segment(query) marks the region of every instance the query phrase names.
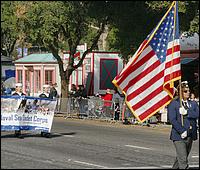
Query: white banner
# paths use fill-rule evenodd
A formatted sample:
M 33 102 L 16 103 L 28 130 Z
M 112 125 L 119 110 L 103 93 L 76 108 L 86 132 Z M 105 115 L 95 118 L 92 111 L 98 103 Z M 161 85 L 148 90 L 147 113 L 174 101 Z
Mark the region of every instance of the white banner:
M 3 96 L 1 96 L 1 130 L 8 130 L 6 131 L 13 130 L 39 130 L 45 132 L 50 132 L 51 130 L 56 104 L 56 100 L 51 100 L 32 97 L 24 97 L 26 98 L 10 96 L 9 97 Z

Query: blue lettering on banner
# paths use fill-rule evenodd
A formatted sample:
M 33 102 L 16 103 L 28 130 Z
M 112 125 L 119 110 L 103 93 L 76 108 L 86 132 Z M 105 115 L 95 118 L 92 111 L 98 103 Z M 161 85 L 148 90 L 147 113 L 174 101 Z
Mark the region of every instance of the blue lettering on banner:
M 1 120 L 4 121 L 12 121 L 13 119 L 13 115 L 9 116 L 5 116 L 1 115 Z
M 54 114 L 54 112 L 56 105 L 56 101 L 57 100 L 53 99 L 52 100 L 46 99 L 27 96 L 20 97 L 22 96 L 1 96 L 1 101 L 3 102 L 3 106 L 1 109 L 1 130 L 39 130 L 51 132 L 50 131 Z M 19 104 L 23 99 L 27 100 L 26 104 L 25 109 L 17 109 Z M 32 106 L 29 111 L 29 103 L 31 107 Z M 37 98 L 38 102 L 35 103 L 35 102 Z M 16 103 L 13 106 L 12 103 Z
M 36 116 L 34 116 L 33 121 L 38 122 L 44 123 L 48 123 L 48 119 L 43 118 L 39 118 Z
M 25 115 L 20 116 L 16 114 L 14 115 L 15 119 L 13 120 L 18 121 L 32 121 L 32 116 L 23 116 Z

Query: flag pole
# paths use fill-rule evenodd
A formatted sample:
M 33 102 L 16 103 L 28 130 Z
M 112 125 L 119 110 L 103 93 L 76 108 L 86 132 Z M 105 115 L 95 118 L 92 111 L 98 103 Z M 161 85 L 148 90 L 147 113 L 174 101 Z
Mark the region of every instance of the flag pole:
M 150 36 L 145 44 L 142 48 L 137 54 L 134 59 L 135 60 L 136 60 L 145 48 L 147 45 L 151 40 L 160 26 L 163 21 L 166 17 L 169 12 L 176 2 L 177 1 L 173 1 L 169 9 L 168 10 L 162 18 L 158 24 L 153 32 Z
M 175 0 L 174 14 L 174 22 L 173 37 L 173 42 L 172 51 L 172 55 L 171 66 L 172 66 L 173 65 L 174 51 L 174 42 L 175 38 L 176 26 L 176 16 L 177 18 L 176 14 L 177 10 L 176 12 L 177 7 L 177 3 Z M 170 88 L 173 88 L 174 87 L 174 83 L 175 82 L 171 81 L 170 82 Z M 170 68 L 170 81 L 172 79 L 172 73 L 171 75 L 172 71 L 172 67 L 171 67 Z
M 180 107 L 182 107 L 182 92 L 181 81 L 181 77 L 179 80 L 179 93 L 180 103 Z M 177 18 L 176 13 L 177 8 L 176 5 L 177 7 L 177 2 L 175 2 L 175 7 L 174 11 L 175 9 L 174 16 L 174 27 L 176 26 L 176 16 Z M 182 126 L 184 126 L 183 117 L 182 113 L 181 115 L 181 122 Z M 175 29 L 174 30 L 174 32 L 173 37 L 175 34 Z M 173 51 L 174 49 L 174 45 L 172 49 Z
M 180 103 L 180 107 L 182 107 L 182 90 L 181 83 L 181 79 L 179 79 L 179 93 Z M 182 126 L 184 126 L 183 121 L 183 115 L 181 113 L 181 122 Z

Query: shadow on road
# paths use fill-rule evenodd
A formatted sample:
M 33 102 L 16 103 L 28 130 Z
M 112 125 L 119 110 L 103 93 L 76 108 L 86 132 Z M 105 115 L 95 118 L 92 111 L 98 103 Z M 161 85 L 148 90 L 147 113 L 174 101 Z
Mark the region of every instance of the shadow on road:
M 69 132 L 67 133 L 51 133 L 51 134 L 49 138 L 53 138 L 65 136 L 70 135 L 68 136 L 74 135 L 77 133 L 75 132 Z M 35 137 L 42 137 L 41 134 L 27 133 L 22 133 L 22 138 Z M 8 134 L 2 135 L 1 133 L 1 138 L 18 138 L 16 137 L 15 137 L 14 133 L 12 134 Z M 45 138 L 44 136 L 43 138 Z

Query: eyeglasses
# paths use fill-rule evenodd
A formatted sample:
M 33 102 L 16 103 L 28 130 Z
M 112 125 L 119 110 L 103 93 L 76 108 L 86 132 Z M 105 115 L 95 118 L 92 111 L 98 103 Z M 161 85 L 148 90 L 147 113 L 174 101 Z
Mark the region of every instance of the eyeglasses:
M 190 90 L 185 90 L 182 92 L 186 93 L 191 91 Z

